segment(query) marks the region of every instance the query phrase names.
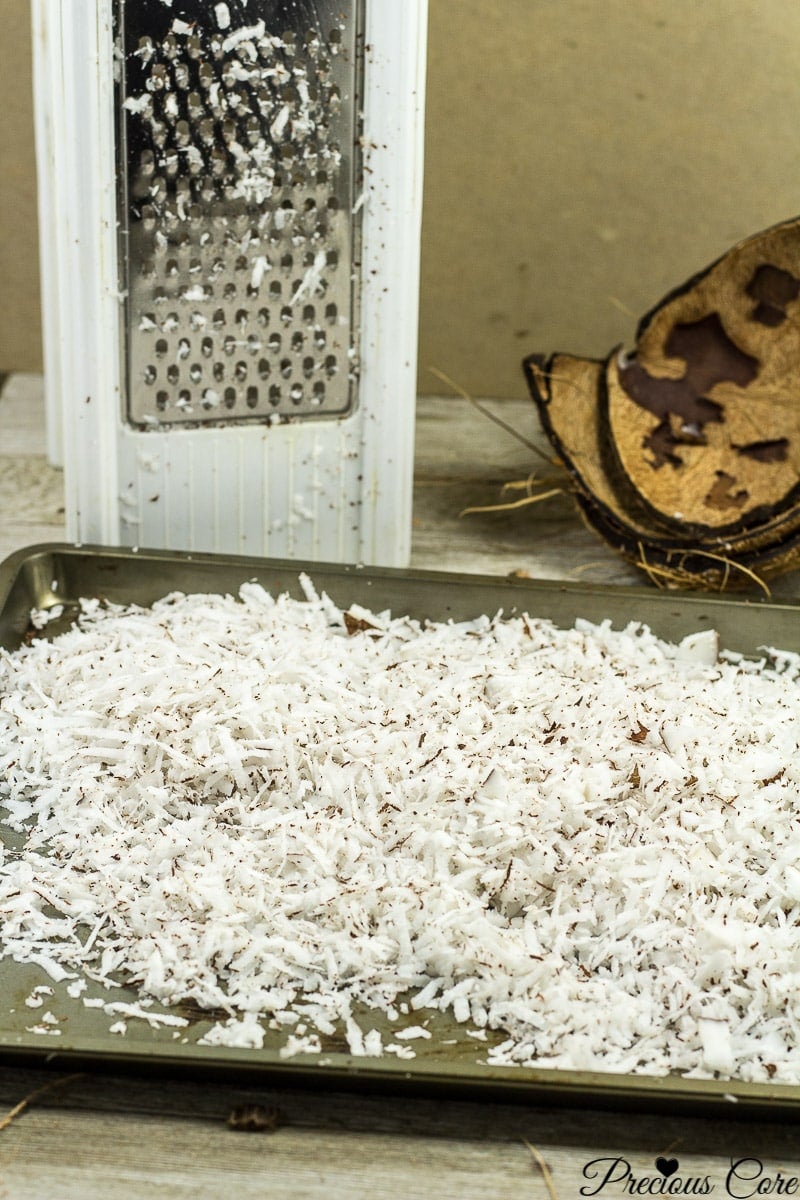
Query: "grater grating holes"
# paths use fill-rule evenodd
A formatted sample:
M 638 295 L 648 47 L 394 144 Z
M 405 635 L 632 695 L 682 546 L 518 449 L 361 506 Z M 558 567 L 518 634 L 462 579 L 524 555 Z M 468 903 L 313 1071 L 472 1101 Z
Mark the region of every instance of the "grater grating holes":
M 161 40 L 145 37 L 126 42 L 127 76 L 139 84 L 124 100 L 131 153 L 128 170 L 131 319 L 129 351 L 129 414 L 134 421 L 150 423 L 154 407 L 161 420 L 187 420 L 197 400 L 209 411 L 223 403 L 227 412 L 310 411 L 324 406 L 332 415 L 349 411 L 353 402 L 353 301 L 349 265 L 353 244 L 350 223 L 353 166 L 340 147 L 357 144 L 353 99 L 356 19 L 333 17 L 327 36 L 320 29 L 285 30 L 280 39 L 266 32 L 253 8 L 268 15 L 270 4 L 250 2 L 248 29 L 228 30 L 223 38 L 200 4 L 191 34 L 182 19 Z M 283 346 L 257 331 L 269 327 L 274 311 L 289 335 L 288 351 L 277 362 L 286 387 L 260 390 L 248 378 L 248 364 L 235 353 L 237 341 L 251 358 L 259 380 L 266 381 Z M 159 373 L 158 360 L 171 356 L 160 343 L 184 328 L 205 333 L 186 372 L 174 371 L 186 356 L 178 343 L 177 360 Z M 324 304 L 324 321 L 335 334 L 330 345 L 319 326 L 315 300 L 334 292 L 335 299 Z M 154 401 L 136 390 L 137 378 L 150 386 L 162 378 L 179 392 L 158 388 Z M 200 391 L 208 360 L 215 381 L 225 387 Z M 173 298 L 180 306 L 163 317 L 163 306 Z M 315 357 L 306 345 L 303 330 L 311 331 Z M 352 52 L 343 66 L 339 52 L 346 43 Z M 237 329 L 231 346 L 224 327 Z

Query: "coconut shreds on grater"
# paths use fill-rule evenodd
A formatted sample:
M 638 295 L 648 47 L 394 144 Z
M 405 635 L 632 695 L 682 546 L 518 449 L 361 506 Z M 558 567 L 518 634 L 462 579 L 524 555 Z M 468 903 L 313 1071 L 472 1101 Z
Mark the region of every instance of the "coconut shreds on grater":
M 168 1006 L 185 999 L 230 1014 L 207 1034 L 207 1043 L 260 1046 L 266 1025 L 286 1030 L 285 1054 L 319 1052 L 321 1037 L 343 1028 L 353 1053 L 424 1053 L 426 1010 L 444 1009 L 471 1029 L 502 1030 L 500 1045 L 480 1047 L 492 1064 L 800 1082 L 800 753 L 799 658 L 767 651 L 759 663 L 717 653 L 713 633 L 669 645 L 638 623 L 620 632 L 580 621 L 568 632 L 526 616 L 440 624 L 337 608 L 304 577 L 305 602 L 272 596 L 252 582 L 237 597 L 173 594 L 147 609 L 84 601 L 76 627 L 50 641 L 40 638 L 0 658 L 0 793 L 8 825 L 27 834 L 24 850 L 0 858 L 0 928 L 4 955 L 43 965 L 55 979 L 79 976 L 109 987 L 121 979 Z M 395 1036 L 385 1041 L 370 1023 L 370 1009 L 389 1014 Z

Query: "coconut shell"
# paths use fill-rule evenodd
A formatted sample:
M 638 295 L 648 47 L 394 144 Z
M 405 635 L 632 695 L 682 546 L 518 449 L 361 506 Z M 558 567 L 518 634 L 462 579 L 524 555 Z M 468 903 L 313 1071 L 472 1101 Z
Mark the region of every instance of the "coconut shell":
M 800 567 L 800 531 L 796 531 L 782 542 L 773 543 L 756 552 L 751 553 L 726 551 L 723 547 L 705 547 L 689 544 L 669 548 L 632 537 L 628 531 L 611 521 L 586 496 L 577 496 L 576 500 L 585 524 L 627 561 L 638 568 L 655 583 L 674 588 L 695 588 L 718 591 L 751 588 L 756 578 L 765 581 Z
M 607 365 L 604 361 L 556 353 L 547 361 L 535 355 L 525 360 L 523 365 L 542 426 L 578 492 L 587 496 L 611 517 L 631 524 L 640 536 L 648 537 L 659 532 L 671 534 L 673 530 L 650 517 L 626 479 L 623 486 L 627 494 L 623 499 L 618 493 L 617 482 L 608 472 L 608 456 L 604 446 L 607 436 L 603 420 L 600 393 Z
M 631 562 L 670 587 L 735 588 L 800 567 L 800 218 L 748 238 L 664 300 L 640 321 L 634 354 L 612 353 L 605 362 L 559 354 L 547 360 L 533 355 L 523 363 L 541 423 L 572 481 L 576 501 L 586 524 Z
M 576 492 L 590 500 L 605 527 L 613 529 L 629 545 L 641 542 L 667 550 L 686 548 L 686 544 L 701 543 L 708 549 L 730 556 L 765 548 L 784 539 L 789 532 L 800 527 L 800 508 L 773 519 L 764 526 L 736 533 L 701 530 L 660 520 L 649 511 L 627 479 L 616 467 L 602 405 L 602 387 L 609 362 L 555 353 L 548 361 L 534 354 L 523 365 L 542 426 L 572 481 Z
M 797 218 L 745 240 L 646 315 L 639 327 L 634 355 L 614 355 L 607 363 L 601 397 L 615 466 L 656 520 L 685 533 L 687 525 L 708 533 L 737 535 L 788 511 L 800 498 L 800 222 Z
M 542 426 L 563 465 L 579 490 L 603 499 L 610 506 L 615 502 L 603 469 L 599 445 L 599 385 L 605 366 L 604 361 L 556 353 L 547 360 L 535 355 L 525 359 L 523 366 Z

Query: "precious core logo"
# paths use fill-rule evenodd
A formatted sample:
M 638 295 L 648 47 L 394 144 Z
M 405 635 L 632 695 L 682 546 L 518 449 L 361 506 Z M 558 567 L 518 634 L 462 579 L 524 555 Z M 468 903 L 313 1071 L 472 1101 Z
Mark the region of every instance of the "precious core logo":
M 582 1173 L 587 1182 L 579 1189 L 581 1196 L 590 1197 L 602 1194 L 636 1196 L 700 1196 L 712 1194 L 717 1189 L 708 1175 L 693 1175 L 681 1172 L 679 1160 L 674 1157 L 659 1156 L 654 1160 L 655 1173 L 635 1174 L 628 1159 L 619 1156 L 596 1158 L 585 1164 Z M 753 1157 L 743 1157 L 732 1161 L 722 1184 L 723 1193 L 734 1200 L 745 1200 L 766 1195 L 779 1196 L 792 1196 L 800 1194 L 800 1177 L 786 1174 L 779 1170 L 771 1174 L 760 1159 Z
M 591 1160 L 583 1168 L 583 1177 L 591 1181 L 579 1189 L 582 1196 L 598 1196 L 606 1190 L 631 1196 L 690 1196 L 709 1195 L 713 1190 L 713 1184 L 708 1176 L 686 1176 L 679 1173 L 680 1165 L 677 1158 L 657 1157 L 655 1161 L 656 1174 L 634 1174 L 630 1162 L 622 1157 L 602 1157 Z

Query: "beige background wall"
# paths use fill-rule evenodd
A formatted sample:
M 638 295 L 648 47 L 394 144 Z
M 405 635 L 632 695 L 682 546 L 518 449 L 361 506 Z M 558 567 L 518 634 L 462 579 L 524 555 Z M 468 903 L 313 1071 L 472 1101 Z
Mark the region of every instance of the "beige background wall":
M 41 338 L 39 306 L 35 166 L 33 142 L 29 20 L 29 0 L 0 0 L 0 158 L 0 372 L 41 368 Z
M 525 351 L 561 349 L 600 354 L 618 341 L 630 342 L 636 316 L 741 236 L 800 211 L 800 4 L 793 0 L 445 0 L 430 0 L 429 82 L 421 308 L 420 390 L 442 390 L 426 367 L 434 364 L 475 394 L 513 396 L 525 393 L 518 361 Z M 34 168 L 31 126 L 28 0 L 0 0 L 0 370 L 36 369 L 41 360 L 37 283 Z

